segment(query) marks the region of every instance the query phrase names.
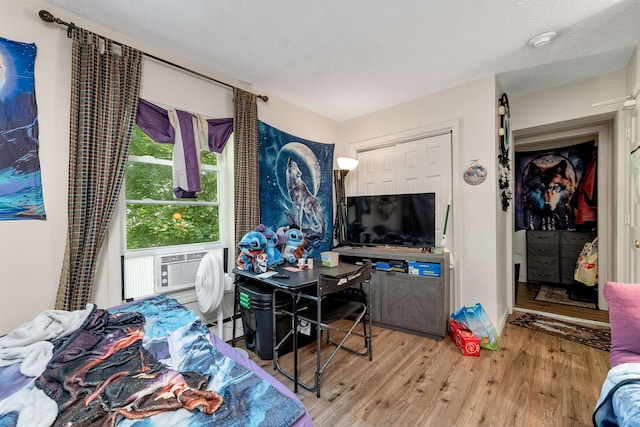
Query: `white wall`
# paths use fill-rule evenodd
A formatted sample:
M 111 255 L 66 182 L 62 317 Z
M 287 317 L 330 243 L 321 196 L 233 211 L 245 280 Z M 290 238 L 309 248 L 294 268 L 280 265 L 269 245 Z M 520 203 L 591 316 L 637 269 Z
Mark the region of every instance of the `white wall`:
M 40 158 L 44 201 L 47 217 L 47 221 L 0 221 L 0 262 L 2 299 L 0 297 L 0 334 L 6 333 L 43 311 L 54 308 L 66 239 L 67 219 L 68 151 L 71 50 L 72 43 L 63 27 L 53 24 L 45 24 L 38 16 L 38 10 L 45 9 L 64 20 L 171 61 L 255 93 L 259 92 L 231 79 L 197 67 L 93 23 L 37 0 L 4 2 L 0 20 L 1 36 L 16 41 L 37 43 L 35 78 L 39 125 Z M 332 143 L 337 140 L 337 123 L 272 97 L 267 104 L 258 101 L 260 119 L 282 130 L 314 141 Z M 101 308 L 117 304 L 120 293 L 119 263 L 120 247 L 118 227 L 113 227 L 109 235 L 110 245 L 103 250 L 93 299 Z M 210 92 L 192 91 L 190 106 L 203 109 L 203 113 L 218 114 L 220 109 L 211 112 L 210 96 L 225 96 L 226 110 L 231 106 L 232 92 L 213 83 Z M 187 82 L 194 77 L 184 75 L 184 79 L 171 77 L 164 84 L 168 87 L 179 87 L 187 92 L 194 86 Z M 162 67 L 144 60 L 142 87 L 144 92 L 151 82 L 144 80 L 144 69 Z M 158 99 L 162 94 L 145 91 L 152 100 L 173 103 L 173 98 Z M 227 234 L 233 240 L 233 230 L 227 230 Z M 175 106 L 180 106 L 181 100 L 175 99 Z M 230 178 L 227 183 L 230 190 L 233 184 Z M 233 159 L 231 154 L 227 160 L 233 165 Z
M 283 131 L 301 138 L 321 143 L 334 144 L 338 143 L 338 123 L 334 121 L 279 99 L 275 98 L 271 98 L 267 104 L 259 101 L 258 105 L 259 119 L 264 122 Z
M 70 75 L 70 52 L 64 47 L 69 44 L 65 32 L 52 30 L 43 25 L 37 13 L 43 3 L 31 1 L 13 2 L 3 2 L 3 11 L 0 15 L 1 37 L 21 42 L 36 43 L 35 81 L 39 126 L 39 155 L 41 166 L 44 203 L 47 217 L 46 221 L 0 221 L 0 262 L 2 298 L 0 298 L 0 334 L 5 333 L 45 309 L 53 309 L 65 246 L 67 221 L 67 196 Z
M 592 103 L 618 98 L 625 95 L 625 70 L 619 70 L 601 76 L 562 86 L 517 97 L 510 98 L 511 118 L 511 125 L 514 133 L 522 135 L 526 129 L 557 123 L 610 113 L 617 111 L 620 106 L 615 104 L 592 108 Z
M 626 69 L 625 80 L 626 93 L 630 94 L 637 95 L 640 90 L 640 41 L 639 41 Z

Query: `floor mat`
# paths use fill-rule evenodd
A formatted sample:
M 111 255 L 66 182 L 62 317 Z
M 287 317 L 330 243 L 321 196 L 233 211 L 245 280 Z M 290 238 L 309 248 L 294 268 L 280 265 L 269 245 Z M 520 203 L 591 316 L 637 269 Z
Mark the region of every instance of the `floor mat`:
M 597 304 L 591 302 L 572 300 L 569 296 L 566 288 L 554 286 L 541 285 L 539 290 L 534 299 L 537 301 L 554 303 L 584 308 L 597 309 Z
M 558 337 L 606 351 L 610 351 L 611 347 L 611 333 L 610 328 L 598 328 L 590 326 L 582 325 L 567 321 L 531 313 L 526 313 L 509 323 Z

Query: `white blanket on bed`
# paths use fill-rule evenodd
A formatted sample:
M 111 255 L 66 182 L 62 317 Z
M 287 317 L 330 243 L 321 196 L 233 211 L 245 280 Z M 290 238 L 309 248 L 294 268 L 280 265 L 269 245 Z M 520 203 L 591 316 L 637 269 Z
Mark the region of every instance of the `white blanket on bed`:
M 16 418 L 15 423 L 15 427 L 49 427 L 54 423 L 58 414 L 58 407 L 57 403 L 46 395 L 44 391 L 35 387 L 32 380 L 30 384 L 7 398 L 0 401 L 0 415 L 13 413 Z
M 50 341 L 63 337 L 70 334 L 81 326 L 94 307 L 94 304 L 87 304 L 87 309 L 74 311 L 54 310 L 44 311 L 29 322 L 25 323 L 8 334 L 0 338 L 0 367 L 21 363 L 20 371 L 24 375 L 31 377 L 39 376 L 43 372 L 52 356 L 53 345 Z

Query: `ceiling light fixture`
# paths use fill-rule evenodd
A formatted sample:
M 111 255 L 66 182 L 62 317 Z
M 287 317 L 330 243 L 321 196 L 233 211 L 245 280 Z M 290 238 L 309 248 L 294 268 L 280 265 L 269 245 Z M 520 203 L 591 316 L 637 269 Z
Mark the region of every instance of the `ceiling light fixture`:
M 557 33 L 553 31 L 549 31 L 537 35 L 533 37 L 528 41 L 528 45 L 533 48 L 537 49 L 547 45 L 554 39 L 557 37 Z

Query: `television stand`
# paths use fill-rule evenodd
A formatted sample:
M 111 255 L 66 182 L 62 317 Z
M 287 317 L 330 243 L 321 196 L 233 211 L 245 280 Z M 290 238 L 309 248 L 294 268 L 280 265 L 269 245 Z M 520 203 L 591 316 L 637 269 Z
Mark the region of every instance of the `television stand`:
M 429 276 L 416 275 L 394 271 L 373 271 L 371 287 L 371 320 L 375 325 L 436 339 L 442 339 L 447 333 L 447 321 L 450 315 L 449 253 L 439 254 L 423 253 L 420 248 L 412 248 L 385 246 L 367 247 L 342 246 L 333 249 L 347 262 L 360 262 L 367 259 L 371 260 L 374 267 L 376 262 L 409 261 L 432 264 L 439 267 L 439 275 Z

